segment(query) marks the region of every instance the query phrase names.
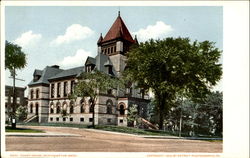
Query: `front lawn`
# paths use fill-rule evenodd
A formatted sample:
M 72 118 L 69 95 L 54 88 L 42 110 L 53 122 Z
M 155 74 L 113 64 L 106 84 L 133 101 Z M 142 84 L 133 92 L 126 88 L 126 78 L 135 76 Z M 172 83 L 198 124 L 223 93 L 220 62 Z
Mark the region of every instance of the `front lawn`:
M 44 133 L 44 131 L 40 130 L 25 128 L 20 128 L 12 129 L 11 127 L 7 126 L 6 128 L 5 126 L 6 132 L 24 133 Z
M 175 132 L 158 130 L 138 129 L 140 128 L 127 127 L 111 125 L 95 125 L 95 127 L 94 129 L 100 130 L 117 132 L 124 133 L 140 135 L 144 135 L 163 136 L 178 136 L 179 134 L 179 132 Z M 92 126 L 88 125 L 78 124 L 60 123 L 29 123 L 23 124 L 25 123 L 19 123 L 19 125 L 36 126 L 47 126 L 64 127 L 83 128 L 93 128 Z M 222 138 L 217 136 L 198 135 L 194 137 L 201 138 Z M 184 137 L 192 137 L 186 133 L 182 132 L 181 136 Z

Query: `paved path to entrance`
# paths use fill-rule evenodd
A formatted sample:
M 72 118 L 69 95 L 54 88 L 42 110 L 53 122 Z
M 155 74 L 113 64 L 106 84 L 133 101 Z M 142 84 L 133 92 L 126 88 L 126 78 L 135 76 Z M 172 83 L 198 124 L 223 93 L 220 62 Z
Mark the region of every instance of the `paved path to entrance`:
M 24 127 L 35 129 L 39 129 L 44 130 L 47 134 L 39 134 L 44 136 L 18 135 L 20 136 L 10 135 L 6 135 L 6 151 L 38 151 L 69 152 L 194 152 L 217 153 L 222 153 L 222 142 L 212 142 L 201 140 L 172 139 L 146 138 L 139 136 L 127 134 L 121 134 L 96 130 L 83 129 L 63 127 L 56 127 L 34 126 L 30 127 L 26 126 Z

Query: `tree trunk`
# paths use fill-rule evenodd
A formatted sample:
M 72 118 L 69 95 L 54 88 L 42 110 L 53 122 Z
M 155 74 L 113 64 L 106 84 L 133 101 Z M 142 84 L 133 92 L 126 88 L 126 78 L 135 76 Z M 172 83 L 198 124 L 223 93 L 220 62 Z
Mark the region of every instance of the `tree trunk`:
M 159 93 L 160 95 L 158 96 L 159 106 L 159 114 L 160 112 L 159 117 L 159 129 L 163 130 L 161 129 L 163 129 L 163 125 L 164 121 L 165 113 L 166 100 L 167 94 L 165 93 Z
M 92 127 L 95 128 L 95 105 L 96 104 L 92 103 L 93 112 L 92 113 L 92 119 L 93 117 L 92 123 Z

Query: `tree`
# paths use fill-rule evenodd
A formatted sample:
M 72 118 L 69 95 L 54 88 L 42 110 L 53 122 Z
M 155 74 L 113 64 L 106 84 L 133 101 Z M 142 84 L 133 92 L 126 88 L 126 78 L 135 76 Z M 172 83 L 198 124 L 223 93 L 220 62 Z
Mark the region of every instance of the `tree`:
M 26 119 L 27 117 L 28 112 L 27 107 L 28 106 L 22 106 L 22 105 L 18 107 L 16 111 L 16 116 L 19 121 L 22 121 Z
M 207 95 L 203 102 L 195 102 L 189 99 L 185 99 L 184 101 L 180 102 L 176 102 L 177 106 L 172 110 L 170 114 L 167 118 L 169 122 L 172 122 L 175 126 L 179 126 L 180 124 L 179 119 L 180 121 L 182 117 L 182 132 L 196 134 L 214 135 L 218 136 L 222 136 L 222 93 L 217 91 L 218 92 L 213 92 Z
M 104 73 L 97 70 L 93 70 L 92 72 L 85 72 L 81 74 L 77 83 L 75 87 L 74 88 L 73 94 L 69 97 L 72 99 L 76 99 L 77 97 L 81 97 L 83 100 L 88 99 L 88 100 L 92 114 L 92 119 L 93 117 L 92 123 L 93 129 L 95 126 L 95 108 L 96 102 L 100 93 L 105 93 L 110 89 L 116 89 L 120 86 L 118 85 L 123 85 L 121 81 L 119 79 Z
M 216 135 L 221 136 L 222 134 L 222 122 L 223 124 L 222 118 L 223 120 L 222 109 L 223 109 L 222 102 L 223 95 L 222 93 L 217 91 L 210 94 L 206 97 L 203 103 L 198 104 L 198 106 L 197 111 L 198 115 L 195 121 L 199 125 L 197 130 L 201 130 L 203 133 L 211 135 Z
M 138 123 L 140 122 L 139 118 L 141 117 L 138 115 L 138 112 L 137 105 L 134 104 L 130 107 L 129 107 L 127 119 L 129 124 L 133 126 L 140 125 Z
M 210 92 L 210 89 L 219 81 L 222 74 L 222 69 L 221 64 L 218 63 L 221 53 L 218 49 L 214 47 L 214 43 L 208 41 L 200 42 L 195 41 L 192 44 L 188 38 L 167 38 L 163 40 L 150 40 L 139 44 L 139 46 L 133 49 L 128 53 L 127 68 L 124 74 L 131 80 L 138 82 L 138 86 L 152 89 L 155 95 L 155 99 L 157 100 L 157 106 L 159 109 L 159 126 L 162 130 L 164 119 L 169 110 L 173 105 L 177 95 L 181 95 L 187 97 L 198 100 Z
M 15 44 L 11 43 L 7 41 L 6 40 L 5 47 L 5 69 L 7 69 L 10 71 L 11 75 L 13 78 L 13 97 L 12 112 L 11 117 L 12 119 L 16 119 L 16 108 L 17 110 L 16 103 L 16 99 L 15 84 L 16 70 L 22 69 L 23 68 L 27 65 L 26 58 L 26 54 L 23 52 L 21 47 Z M 16 124 L 14 123 L 12 123 L 12 128 L 15 128 L 16 126 Z

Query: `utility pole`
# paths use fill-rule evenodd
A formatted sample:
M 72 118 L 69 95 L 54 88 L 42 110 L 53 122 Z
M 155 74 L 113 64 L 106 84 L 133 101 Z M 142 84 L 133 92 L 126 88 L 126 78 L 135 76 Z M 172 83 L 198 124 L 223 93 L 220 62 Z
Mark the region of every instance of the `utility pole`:
M 180 119 L 179 132 L 179 137 L 181 137 L 181 132 L 182 128 L 181 130 L 182 126 L 182 110 L 181 108 Z
M 13 96 L 12 111 L 11 121 L 12 123 L 12 128 L 14 128 L 15 130 L 16 126 L 16 107 L 17 109 L 16 104 L 16 93 L 15 84 L 15 80 L 25 81 L 26 80 L 16 78 L 16 74 L 15 70 L 16 71 L 14 67 L 12 74 L 10 75 L 13 76 L 8 78 L 13 78 Z
M 179 129 L 180 127 L 179 132 L 179 137 L 181 137 L 182 125 L 182 107 L 183 101 L 183 97 L 181 97 L 180 110 L 180 122 Z

